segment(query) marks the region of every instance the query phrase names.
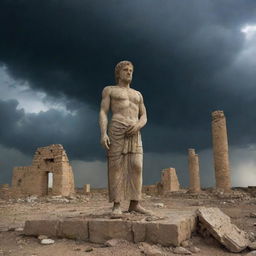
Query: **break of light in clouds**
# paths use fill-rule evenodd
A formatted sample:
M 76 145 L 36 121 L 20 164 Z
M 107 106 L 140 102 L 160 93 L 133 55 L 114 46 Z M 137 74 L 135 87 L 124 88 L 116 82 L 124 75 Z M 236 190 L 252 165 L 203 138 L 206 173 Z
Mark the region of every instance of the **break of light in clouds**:
M 251 39 L 256 33 L 256 25 L 247 25 L 249 24 L 246 25 L 241 28 L 241 32 L 244 33 L 247 40 Z
M 26 81 L 20 81 L 14 79 L 8 74 L 6 66 L 2 66 L 0 69 L 0 82 L 1 90 L 0 99 L 5 100 L 10 100 L 14 99 L 18 101 L 17 109 L 23 109 L 27 113 L 38 113 L 42 111 L 44 112 L 50 109 L 54 109 L 59 110 L 65 113 L 72 113 L 67 110 L 65 105 L 59 100 L 59 101 L 51 97 L 48 97 L 47 94 L 41 91 L 31 89 L 29 83 Z

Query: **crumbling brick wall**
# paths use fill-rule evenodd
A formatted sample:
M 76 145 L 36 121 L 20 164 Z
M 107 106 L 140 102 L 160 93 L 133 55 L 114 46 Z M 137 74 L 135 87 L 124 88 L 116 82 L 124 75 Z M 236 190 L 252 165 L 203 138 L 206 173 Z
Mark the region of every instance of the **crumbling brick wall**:
M 37 149 L 34 156 L 31 166 L 21 167 L 15 167 L 13 171 L 12 186 L 13 191 L 17 194 L 19 193 L 25 195 L 36 195 L 43 196 L 49 194 L 48 181 L 49 175 L 47 174 L 52 173 L 53 178 L 53 182 L 51 192 L 54 195 L 59 195 L 68 196 L 75 193 L 74 186 L 74 180 L 72 168 L 70 164 L 66 153 L 62 145 L 58 144 L 54 144 L 46 147 L 42 147 Z

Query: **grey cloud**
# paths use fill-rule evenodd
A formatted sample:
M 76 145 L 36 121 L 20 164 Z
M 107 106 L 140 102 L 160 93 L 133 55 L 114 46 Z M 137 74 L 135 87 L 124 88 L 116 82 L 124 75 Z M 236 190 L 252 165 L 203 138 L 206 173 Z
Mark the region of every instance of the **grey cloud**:
M 113 69 L 116 63 L 122 59 L 129 59 L 135 63 L 134 79 L 132 86 L 143 93 L 148 115 L 148 124 L 143 130 L 145 152 L 177 152 L 182 153 L 193 144 L 201 150 L 211 147 L 210 126 L 210 112 L 216 109 L 223 109 L 227 117 L 230 144 L 240 146 L 256 143 L 254 128 L 256 124 L 252 111 L 255 107 L 254 90 L 255 78 L 253 71 L 249 73 L 242 63 L 234 64 L 246 45 L 244 36 L 240 30 L 243 25 L 256 23 L 256 4 L 254 0 L 236 1 L 193 1 L 167 0 L 163 1 L 144 0 L 136 2 L 120 1 L 50 1 L 27 0 L 23 1 L 4 1 L 0 3 L 0 16 L 2 20 L 0 27 L 3 39 L 0 43 L 0 61 L 6 65 L 10 74 L 17 79 L 27 81 L 34 90 L 44 90 L 49 97 L 60 98 L 70 110 L 77 111 L 76 116 L 69 115 L 65 116 L 57 111 L 52 110 L 38 115 L 28 115 L 20 111 L 15 111 L 15 106 L 9 103 L 8 107 L 13 113 L 13 120 L 7 119 L 12 136 L 7 134 L 3 140 L 5 144 L 15 146 L 26 152 L 31 152 L 32 148 L 57 141 L 66 144 L 72 155 L 80 159 L 88 158 L 101 159 L 102 153 L 98 145 L 97 115 L 102 87 L 114 82 Z M 84 103 L 89 108 L 83 113 Z M 248 83 L 246 93 L 242 88 Z M 84 132 L 93 134 L 89 138 Z M 14 120 L 19 120 L 20 126 Z M 29 129 L 34 133 L 28 134 Z

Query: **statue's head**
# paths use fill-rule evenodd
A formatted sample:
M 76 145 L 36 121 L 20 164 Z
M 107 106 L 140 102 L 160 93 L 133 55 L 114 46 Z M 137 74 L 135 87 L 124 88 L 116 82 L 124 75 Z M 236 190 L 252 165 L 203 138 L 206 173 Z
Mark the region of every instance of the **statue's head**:
M 134 68 L 133 64 L 129 61 L 121 61 L 116 65 L 115 70 L 115 79 L 117 84 L 119 83 L 120 73 L 120 71 L 124 69 L 126 66 L 131 67 L 132 67 L 132 71 Z

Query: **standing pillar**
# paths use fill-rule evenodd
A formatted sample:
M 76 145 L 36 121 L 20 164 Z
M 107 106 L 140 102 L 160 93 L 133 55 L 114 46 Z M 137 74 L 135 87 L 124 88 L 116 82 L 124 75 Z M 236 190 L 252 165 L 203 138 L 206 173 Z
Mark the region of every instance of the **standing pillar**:
M 214 162 L 215 168 L 216 188 L 224 189 L 223 190 L 228 192 L 231 188 L 230 167 L 229 166 L 228 143 L 226 124 L 226 120 L 223 111 L 218 110 L 213 112 L 212 113 L 212 134 L 213 146 Z
M 197 154 L 195 154 L 195 149 L 191 149 L 188 149 L 188 160 L 189 172 L 190 182 L 189 191 L 193 193 L 196 193 L 201 191 L 200 184 L 199 165 L 199 158 Z
M 86 195 L 86 193 L 90 193 L 90 184 L 85 184 L 83 188 L 83 191 Z

